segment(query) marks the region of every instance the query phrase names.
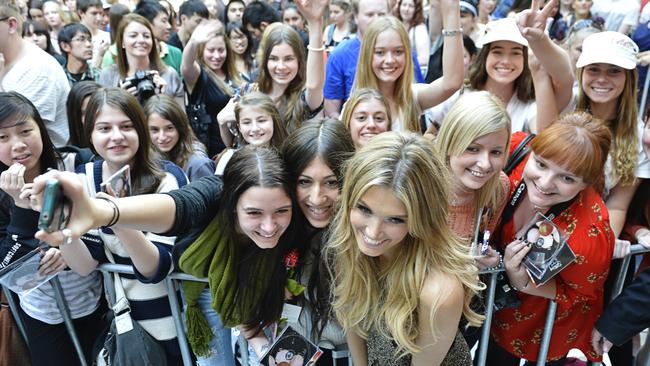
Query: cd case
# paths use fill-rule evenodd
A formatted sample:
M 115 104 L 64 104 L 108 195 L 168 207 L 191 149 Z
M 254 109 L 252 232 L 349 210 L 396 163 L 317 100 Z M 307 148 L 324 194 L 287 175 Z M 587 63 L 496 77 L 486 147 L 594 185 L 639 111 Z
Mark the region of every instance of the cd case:
M 523 263 L 531 279 L 536 286 L 542 285 L 574 261 L 576 257 L 574 253 L 568 244 L 567 239 L 556 225 L 544 215 L 537 213 L 525 228 L 517 234 L 517 237 L 522 237 L 533 246 L 524 259 Z
M 38 247 L 1 270 L 0 271 L 0 284 L 8 288 L 19 295 L 23 296 L 27 295 L 57 275 L 58 273 L 51 275 L 43 275 L 39 273 L 40 262 L 44 251 Z
M 131 196 L 131 189 L 130 168 L 128 164 L 127 164 L 115 173 L 105 181 L 100 184 L 100 187 L 103 192 L 111 196 L 118 198 Z
M 262 356 L 260 364 L 266 366 L 284 365 L 301 366 L 314 365 L 323 352 L 317 346 L 297 332 L 290 326 L 286 326 L 275 340 L 268 351 Z

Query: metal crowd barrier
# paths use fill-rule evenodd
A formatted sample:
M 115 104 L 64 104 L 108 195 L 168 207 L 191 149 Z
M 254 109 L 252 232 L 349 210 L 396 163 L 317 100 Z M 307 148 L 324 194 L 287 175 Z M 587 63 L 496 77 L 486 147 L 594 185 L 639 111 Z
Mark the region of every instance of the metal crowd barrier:
M 177 292 L 177 281 L 190 281 L 207 282 L 207 278 L 199 278 L 183 273 L 170 273 L 163 281 L 167 289 L 168 296 L 184 366 L 192 366 L 192 355 L 187 339 Z M 482 328 L 477 357 L 477 366 L 485 366 L 492 318 L 494 313 L 494 300 L 496 291 L 497 275 L 505 270 L 502 268 L 490 270 L 484 270 L 479 273 L 489 275 L 486 292 L 486 318 Z M 82 365 L 86 366 L 84 355 L 74 328 L 71 316 L 58 277 L 54 277 L 50 282 L 53 288 L 57 303 L 62 315 L 66 327 Z M 549 306 L 546 317 L 537 365 L 545 366 L 552 334 L 557 305 L 554 301 L 549 300 Z M 110 296 L 114 298 L 114 286 L 112 273 L 133 274 L 133 268 L 127 265 L 109 264 L 102 264 L 98 268 L 102 273 L 105 286 Z M 631 253 L 624 258 L 621 267 L 618 271 L 612 299 L 622 291 L 626 273 L 633 255 L 650 251 L 639 244 L 631 245 Z M 17 305 L 8 289 L 3 287 L 17 325 L 26 342 L 27 340 L 24 324 L 17 310 Z M 243 365 L 247 365 L 247 347 L 244 336 L 240 336 L 239 341 Z M 348 358 L 348 364 L 351 364 L 348 350 L 335 350 L 337 358 Z

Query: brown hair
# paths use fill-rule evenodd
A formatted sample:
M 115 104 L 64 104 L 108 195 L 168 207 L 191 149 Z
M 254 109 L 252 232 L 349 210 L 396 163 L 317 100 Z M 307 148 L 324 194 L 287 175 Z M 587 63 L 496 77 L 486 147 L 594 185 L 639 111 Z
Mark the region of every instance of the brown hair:
M 531 144 L 532 151 L 537 155 L 553 162 L 583 179 L 585 183 L 593 186 L 600 191 L 604 183 L 604 167 L 610 148 L 612 136 L 609 129 L 603 121 L 583 112 L 577 112 L 563 115 L 556 121 L 534 138 Z M 567 153 L 567 147 L 571 147 L 571 153 Z
M 258 109 L 269 115 L 271 117 L 273 124 L 273 135 L 268 146 L 279 149 L 287 137 L 287 131 L 276 106 L 268 95 L 258 92 L 251 92 L 243 97 L 235 107 L 235 115 L 237 122 L 237 128 L 239 129 L 240 114 L 243 109 Z
M 117 54 L 116 61 L 120 75 L 123 78 L 127 76 L 129 66 L 125 50 L 122 46 L 124 39 L 124 32 L 126 28 L 130 23 L 135 22 L 139 23 L 145 26 L 151 34 L 152 44 L 152 48 L 149 54 L 150 69 L 159 71 L 163 71 L 166 69 L 166 65 L 160 59 L 157 43 L 153 35 L 154 34 L 152 26 L 148 20 L 140 15 L 132 13 L 128 13 L 122 19 L 118 27 L 116 38 L 116 42 Z
M 409 27 L 413 27 L 420 24 L 424 24 L 425 21 L 422 0 L 413 0 L 415 9 L 414 11 L 413 18 L 410 23 Z M 400 10 L 399 10 L 403 1 L 404 0 L 399 0 L 396 7 L 394 16 L 403 21 L 401 17 Z
M 472 89 L 479 90 L 484 90 L 488 77 L 486 67 L 486 63 L 488 55 L 494 42 L 482 46 L 475 61 L 470 68 L 469 75 L 470 85 Z M 526 102 L 535 99 L 535 94 L 532 77 L 528 63 L 528 48 L 522 45 L 524 63 L 522 73 L 514 82 L 514 90 L 519 100 Z M 508 103 L 508 101 L 504 101 L 504 103 Z
M 91 135 L 94 129 L 97 118 L 105 106 L 110 106 L 123 112 L 129 119 L 133 123 L 133 127 L 137 133 L 139 142 L 139 147 L 135 154 L 131 168 L 131 175 L 133 191 L 133 195 L 142 194 L 154 193 L 161 181 L 163 174 L 157 162 L 160 159 L 152 153 L 150 138 L 144 113 L 137 99 L 123 89 L 115 87 L 108 87 L 99 90 L 90 97 L 85 115 L 84 128 L 86 139 L 92 143 Z

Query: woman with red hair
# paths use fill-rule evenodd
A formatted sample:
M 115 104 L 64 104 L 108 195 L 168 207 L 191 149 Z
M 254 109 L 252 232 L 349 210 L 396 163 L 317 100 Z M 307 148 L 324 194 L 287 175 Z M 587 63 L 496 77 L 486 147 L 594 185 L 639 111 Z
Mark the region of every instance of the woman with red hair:
M 603 290 L 613 252 L 614 236 L 610 228 L 608 212 L 599 193 L 603 184 L 604 176 L 603 170 L 611 142 L 611 133 L 605 124 L 586 113 L 573 113 L 562 117 L 534 138 L 530 144 L 530 153 L 510 172 L 511 197 L 503 214 L 498 244 L 504 251 L 503 259 L 508 278 L 522 303 L 515 308 L 505 309 L 496 312 L 491 332 L 492 339 L 488 353 L 488 365 L 519 365 L 520 359 L 537 360 L 549 299 L 556 301 L 558 307 L 546 365 L 564 365 L 565 358 L 570 349 L 578 347 L 592 362 L 601 360 L 590 345 L 591 329 L 603 309 Z M 523 262 L 533 245 L 516 233 L 522 233 L 538 213 L 545 215 L 557 227 L 576 257 L 574 261 L 542 285 L 534 286 Z M 516 149 L 526 135 L 518 131 L 512 136 L 511 150 Z M 567 153 L 567 146 L 571 146 L 571 153 Z

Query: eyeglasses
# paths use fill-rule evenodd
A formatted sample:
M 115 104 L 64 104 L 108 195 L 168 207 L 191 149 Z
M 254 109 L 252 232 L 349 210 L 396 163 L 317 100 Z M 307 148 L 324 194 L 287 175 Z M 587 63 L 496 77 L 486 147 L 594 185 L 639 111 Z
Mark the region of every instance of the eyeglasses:
M 86 37 L 82 36 L 80 37 L 76 37 L 71 39 L 71 41 L 78 42 L 78 43 L 82 43 L 91 42 L 92 44 L 92 37 Z
M 0 22 L 2 22 L 7 20 L 11 17 L 8 16 L 6 17 L 0 18 Z

